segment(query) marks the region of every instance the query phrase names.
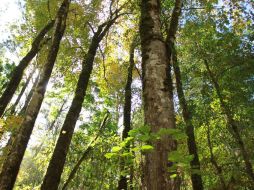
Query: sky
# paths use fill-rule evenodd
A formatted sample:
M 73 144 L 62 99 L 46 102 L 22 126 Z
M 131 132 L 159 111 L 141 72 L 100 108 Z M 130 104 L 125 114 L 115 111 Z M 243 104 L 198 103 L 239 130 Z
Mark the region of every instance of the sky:
M 21 1 L 19 0 L 1 0 L 0 7 L 0 41 L 1 41 L 5 40 L 8 36 L 10 32 L 9 31 L 9 26 L 10 24 L 18 22 L 20 19 L 21 21 L 22 16 L 18 3 Z
M 20 9 L 19 3 L 24 1 L 22 0 L 0 0 L 1 1 L 0 6 L 0 43 L 7 39 L 10 34 L 10 28 L 9 30 L 10 25 L 15 24 L 16 24 L 22 20 L 22 13 Z M 19 59 L 16 55 L 12 53 L 7 50 L 6 52 L 5 50 L 5 56 L 9 58 L 9 59 L 13 61 L 17 64 Z M 29 143 L 30 145 L 35 143 L 36 142 L 38 137 L 35 135 L 33 135 Z M 37 125 L 43 123 L 44 123 L 44 121 L 40 116 L 39 119 L 37 121 Z M 26 97 L 22 97 L 21 101 L 24 101 L 24 98 Z M 31 83 L 29 87 L 30 89 L 31 87 Z M 15 100 L 16 96 L 15 96 L 13 101 Z

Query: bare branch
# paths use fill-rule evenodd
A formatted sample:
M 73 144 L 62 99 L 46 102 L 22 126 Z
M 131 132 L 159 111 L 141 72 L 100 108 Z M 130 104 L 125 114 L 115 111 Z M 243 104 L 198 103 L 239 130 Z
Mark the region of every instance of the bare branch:
M 95 31 L 90 23 L 91 22 L 87 22 L 88 25 L 94 34 L 95 34 Z
M 49 0 L 47 2 L 47 7 L 49 15 L 50 20 L 53 20 L 51 15 L 50 6 Z

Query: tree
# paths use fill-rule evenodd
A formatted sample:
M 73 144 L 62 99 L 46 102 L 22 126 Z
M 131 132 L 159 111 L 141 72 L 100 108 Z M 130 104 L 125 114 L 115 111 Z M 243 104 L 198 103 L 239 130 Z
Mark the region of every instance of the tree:
M 21 125 L 19 133 L 15 139 L 13 144 L 10 149 L 10 153 L 7 157 L 3 165 L 2 170 L 0 176 L 0 189 L 12 189 L 14 185 L 20 166 L 25 151 L 37 116 L 41 106 L 46 89 L 47 84 L 51 74 L 57 55 L 59 48 L 60 42 L 64 33 L 66 25 L 67 13 L 68 15 L 70 0 L 64 0 L 59 9 L 56 19 L 54 35 L 52 39 L 52 43 L 48 54 L 47 61 L 45 64 L 39 80 L 34 93 L 26 111 L 25 118 Z
M 76 164 L 70 173 L 68 177 L 68 178 L 64 184 L 62 189 L 65 190 L 70 182 L 74 177 L 76 173 L 83 161 L 87 158 L 88 154 L 92 151 L 93 145 L 93 143 L 95 143 L 103 129 L 103 127 L 104 129 L 109 115 L 109 113 L 106 113 L 106 114 L 102 122 L 101 123 L 98 134 L 96 136 L 89 144 L 86 149 L 83 153 L 81 157 Z
M 171 85 L 169 62 L 167 55 L 166 45 L 162 37 L 159 13 L 160 15 L 160 1 L 151 0 L 147 1 L 143 0 L 141 4 L 141 12 L 140 33 L 142 52 L 143 84 L 144 110 L 145 120 L 145 124 L 151 127 L 151 132 L 155 133 L 162 129 L 175 129 L 175 121 L 172 91 Z M 165 135 L 159 140 L 152 142 L 154 150 L 146 154 L 145 162 L 144 179 L 143 187 L 150 189 L 177 189 L 178 186 L 174 180 L 170 180 L 169 176 L 170 176 L 167 168 L 169 163 L 168 158 L 168 153 L 176 148 L 176 145 L 173 139 Z
M 21 90 L 16 100 L 15 99 L 15 103 L 11 106 L 10 114 L 14 114 L 17 106 L 21 99 L 21 98 L 23 95 L 29 84 L 31 79 L 32 79 L 33 74 L 35 71 L 35 69 L 32 70 L 32 71 L 26 80 L 26 81 Z
M 187 142 L 188 146 L 189 154 L 194 156 L 193 160 L 190 163 L 192 171 L 193 170 L 191 175 L 192 185 L 194 190 L 201 190 L 203 189 L 203 185 L 201 176 L 197 173 L 200 172 L 200 164 L 198 155 L 197 148 L 194 131 L 194 127 L 191 120 L 191 114 L 188 107 L 182 86 L 181 73 L 178 63 L 177 59 L 177 55 L 175 45 L 175 41 L 176 35 L 179 19 L 181 12 L 182 2 L 177 0 L 176 0 L 174 10 L 173 9 L 170 25 L 167 34 L 167 45 L 169 57 L 173 66 L 176 82 L 176 88 L 180 105 L 182 109 L 182 113 L 186 126 L 186 133 L 188 137 Z
M 252 178 L 254 133 L 254 79 L 254 65 L 253 48 L 254 26 L 253 3 L 249 0 L 236 1 L 196 0 L 192 1 L 172 0 L 160 1 L 156 0 L 128 1 L 121 0 L 91 1 L 49 0 L 47 1 L 23 0 L 17 6 L 22 18 L 5 23 L 5 9 L 0 12 L 1 19 L 0 42 L 0 94 L 2 95 L 12 78 L 11 74 L 19 57 L 25 57 L 32 48 L 33 39 L 49 20 L 55 20 L 54 26 L 45 34 L 40 43 L 39 50 L 23 72 L 22 80 L 6 108 L 4 116 L 0 118 L 0 164 L 3 168 L 0 178 L 0 189 L 26 190 L 31 189 L 90 189 L 94 190 L 129 189 L 175 189 L 207 189 L 211 190 L 225 189 L 252 190 L 254 183 Z M 12 9 L 12 0 L 6 10 Z
M 124 104 L 124 111 L 123 120 L 124 127 L 122 135 L 122 140 L 124 141 L 128 136 L 128 134 L 131 129 L 131 100 L 132 94 L 131 90 L 132 78 L 133 69 L 135 65 L 134 58 L 134 54 L 136 43 L 136 37 L 134 37 L 133 41 L 130 46 L 130 51 L 129 56 L 130 56 L 129 60 L 129 64 L 128 71 L 127 79 L 125 87 L 125 92 L 124 97 L 125 95 Z M 121 189 L 127 190 L 128 186 L 127 179 L 126 175 L 121 175 L 118 184 L 118 189 L 121 190 L 123 190 Z M 120 162 L 120 169 L 123 170 L 124 170 L 124 162 L 123 158 Z M 132 189 L 132 185 L 130 180 L 130 186 Z
M 44 37 L 49 31 L 53 26 L 55 21 L 53 21 L 55 20 L 51 21 L 41 30 L 35 38 L 32 44 L 32 46 L 30 50 L 26 55 L 20 62 L 18 66 L 14 69 L 11 75 L 12 77 L 7 86 L 5 90 L 0 99 L 0 116 L 1 118 L 7 106 L 14 94 L 19 84 L 22 79 L 23 73 L 25 69 L 31 61 L 39 51 L 41 47 Z
M 119 16 L 120 16 L 119 11 L 122 9 L 118 9 L 110 16 L 109 20 L 108 20 L 99 26 L 92 39 L 88 52 L 85 57 L 82 64 L 82 70 L 80 74 L 78 82 L 73 100 L 70 108 L 68 112 L 63 125 L 55 148 L 41 187 L 41 189 L 57 189 L 60 182 L 60 178 L 63 170 L 67 154 L 69 148 L 76 123 L 79 116 L 86 93 L 86 91 L 90 77 L 93 67 L 94 59 L 100 42 L 114 23 Z

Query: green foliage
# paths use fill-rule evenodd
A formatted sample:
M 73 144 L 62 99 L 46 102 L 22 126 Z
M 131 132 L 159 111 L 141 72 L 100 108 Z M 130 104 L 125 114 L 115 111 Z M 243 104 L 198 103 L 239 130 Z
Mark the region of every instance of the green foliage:
M 154 143 L 162 138 L 171 138 L 177 142 L 177 149 L 168 154 L 169 161 L 174 165 L 168 168 L 172 178 L 180 177 L 182 182 L 181 189 L 191 189 L 190 175 L 194 173 L 201 174 L 205 189 L 220 189 L 220 179 L 215 166 L 211 161 L 211 151 L 215 160 L 222 169 L 222 175 L 227 185 L 234 185 L 234 189 L 245 190 L 253 189 L 253 184 L 246 173 L 244 163 L 237 144 L 228 126 L 225 114 L 204 62 L 207 61 L 211 71 L 220 86 L 222 96 L 226 105 L 239 125 L 239 130 L 253 166 L 254 122 L 254 74 L 253 41 L 254 35 L 253 4 L 248 0 L 241 1 L 211 0 L 187 1 L 183 3 L 182 15 L 176 41 L 178 60 L 182 75 L 182 84 L 194 128 L 201 169 L 190 169 L 190 163 L 193 159 L 193 155 L 189 155 L 187 144 L 186 125 L 183 119 L 178 99 L 174 96 L 176 123 L 176 129 L 162 128 L 155 132 L 151 132 L 151 127 L 144 124 L 142 92 L 142 85 L 137 70 L 142 74 L 141 57 L 141 48 L 138 42 L 135 52 L 135 67 L 133 71 L 131 123 L 132 129 L 129 133 L 129 137 L 122 141 L 120 136 L 122 125 L 124 98 L 124 88 L 126 83 L 129 60 L 129 49 L 132 38 L 138 34 L 139 20 L 140 16 L 139 9 L 140 1 L 113 1 L 112 10 L 126 3 L 122 11 L 128 13 L 120 18 L 103 39 L 98 49 L 93 70 L 81 113 L 76 127 L 61 180 L 60 189 L 79 158 L 98 132 L 100 123 L 106 112 L 110 111 L 110 117 L 108 123 L 92 146 L 92 150 L 81 165 L 75 177 L 70 184 L 69 190 L 84 189 L 98 190 L 105 189 L 116 189 L 120 174 L 128 174 L 133 168 L 134 178 L 134 189 L 140 189 L 144 159 L 146 154 L 155 150 Z M 20 190 L 31 189 L 39 189 L 61 127 L 71 103 L 81 69 L 83 59 L 87 54 L 92 37 L 98 26 L 106 20 L 110 12 L 109 1 L 92 0 L 94 1 L 72 1 L 68 18 L 66 31 L 62 41 L 54 69 L 32 137 L 23 161 L 15 188 Z M 26 54 L 31 45 L 33 38 L 46 23 L 55 16 L 57 10 L 62 0 L 24 0 L 24 6 L 21 10 L 24 18 L 22 23 L 12 23 L 10 36 L 1 44 L 0 75 L 0 96 L 11 77 L 11 73 L 17 63 L 11 63 L 9 54 L 19 61 Z M 17 130 L 22 118 L 18 116 L 0 118 L 1 147 L 13 131 Z M 171 17 L 174 1 L 166 0 L 161 3 L 161 14 L 162 32 L 165 37 Z M 35 60 L 31 64 L 37 67 L 37 71 L 41 69 L 45 62 L 50 44 L 50 40 L 41 49 Z M 31 83 L 19 103 L 18 110 L 22 107 L 32 84 Z M 4 148 L 0 147 L 1 162 L 4 158 Z M 208 142 L 208 127 L 210 134 L 211 148 Z M 32 71 L 30 66 L 26 71 L 26 75 Z M 124 168 L 120 168 L 120 162 L 124 162 Z M 46 37 L 50 38 L 53 32 L 49 32 Z M 51 123 L 54 123 L 53 129 L 49 130 Z M 58 111 L 65 102 L 62 112 Z

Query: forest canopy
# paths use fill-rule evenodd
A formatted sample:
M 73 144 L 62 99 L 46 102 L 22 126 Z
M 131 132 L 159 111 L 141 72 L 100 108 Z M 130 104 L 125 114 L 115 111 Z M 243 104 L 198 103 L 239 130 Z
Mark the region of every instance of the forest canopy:
M 69 0 L 10 0 L 0 8 L 1 23 L 0 43 L 0 190 L 29 190 L 33 189 L 50 190 L 115 190 L 252 190 L 254 186 L 254 25 L 254 2 L 249 0 Z M 7 13 L 11 6 L 17 6 L 16 13 Z M 11 14 L 16 14 L 17 20 L 7 21 Z

